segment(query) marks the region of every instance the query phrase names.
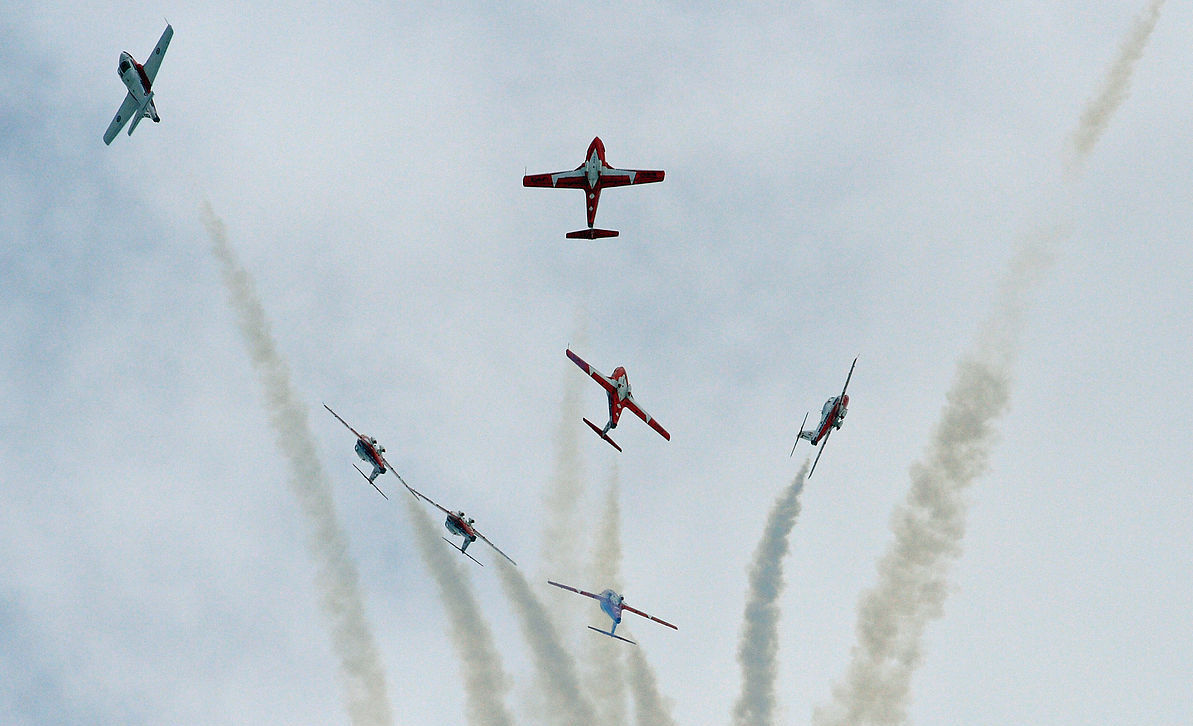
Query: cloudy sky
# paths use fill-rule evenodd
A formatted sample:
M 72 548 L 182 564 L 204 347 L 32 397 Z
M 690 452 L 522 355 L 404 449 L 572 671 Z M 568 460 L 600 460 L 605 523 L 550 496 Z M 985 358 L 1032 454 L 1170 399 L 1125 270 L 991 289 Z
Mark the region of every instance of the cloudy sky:
M 966 492 L 969 512 L 942 617 L 927 627 L 908 712 L 913 723 L 1176 724 L 1193 722 L 1188 686 L 1193 630 L 1192 404 L 1193 136 L 1188 133 L 1193 10 L 1165 6 L 1120 109 L 1076 176 L 1064 173 L 1068 142 L 1144 4 L 1012 1 L 1007 3 L 773 4 L 324 4 L 309 5 L 37 3 L 12 5 L 0 26 L 0 341 L 0 713 L 13 723 L 347 723 L 341 675 L 317 592 L 305 520 L 199 209 L 209 201 L 259 296 L 329 480 L 398 724 L 462 722 L 465 684 L 445 609 L 403 502 L 382 500 L 353 470 L 352 436 L 322 409 L 322 401 L 383 442 L 406 480 L 450 508 L 462 508 L 516 561 L 581 663 L 621 646 L 584 629 L 608 623 L 592 603 L 545 585 L 548 577 L 595 591 L 612 584 L 634 605 L 679 625 L 679 632 L 627 620 L 677 724 L 726 723 L 741 685 L 736 655 L 751 559 L 771 506 L 804 461 L 786 456 L 803 415 L 836 394 L 855 355 L 850 413 L 803 492 L 780 597 L 778 723 L 807 724 L 846 672 L 859 604 L 892 537 L 889 521 L 937 422 L 958 360 L 971 346 L 1016 247 L 1036 229 L 1063 229 L 1054 266 L 1024 301 L 1028 316 L 988 471 Z M 482 567 L 465 569 L 512 684 L 506 702 L 520 723 L 549 722 L 532 654 L 491 552 L 477 544 Z M 613 166 L 666 169 L 664 183 L 604 193 L 596 222 L 622 235 L 599 243 L 563 239 L 585 220 L 580 192 L 522 188 L 521 174 L 574 168 L 598 134 Z M 154 88 L 161 119 L 105 146 L 100 137 L 125 93 L 115 71 L 121 49 L 144 61 L 166 21 L 176 32 Z M 600 370 L 626 365 L 637 399 L 673 433 L 668 443 L 631 418 L 616 430 L 621 455 L 587 432 L 578 416 L 604 420 L 603 394 L 563 357 L 569 344 Z M 593 582 L 591 559 L 615 462 L 621 517 L 619 582 Z M 549 503 L 563 467 L 583 485 L 578 528 L 556 536 Z

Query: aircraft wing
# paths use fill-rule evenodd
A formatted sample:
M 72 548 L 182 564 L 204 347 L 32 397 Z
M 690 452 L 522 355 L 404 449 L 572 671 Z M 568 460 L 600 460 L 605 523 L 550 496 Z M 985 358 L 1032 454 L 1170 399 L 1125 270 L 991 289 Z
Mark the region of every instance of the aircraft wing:
M 131 93 L 128 93 L 103 136 L 104 143 L 109 145 L 137 111 L 138 105 L 136 100 Z
M 853 372 L 857 361 L 858 357 L 855 357 L 852 365 L 848 375 L 847 374 L 847 379 L 843 388 L 841 396 L 843 397 L 850 381 Z
M 548 583 L 557 587 L 579 594 L 598 600 L 602 599 L 598 595 L 585 591 L 566 585 L 556 582 L 548 580 Z
M 664 180 L 665 172 L 661 170 L 635 170 L 607 168 L 601 171 L 601 182 L 603 186 L 610 187 L 659 182 Z
M 445 514 L 451 516 L 453 513 L 426 496 L 422 494 L 408 485 L 407 486 L 403 479 L 403 483 L 411 494 L 418 498 L 420 498 L 424 500 L 440 510 Z
M 344 419 L 337 414 L 325 404 L 323 404 L 326 409 L 338 420 L 354 434 L 359 438 L 363 439 L 364 437 L 347 423 Z
M 631 612 L 639 615 L 653 621 L 676 630 L 678 630 L 677 626 L 676 626 L 644 612 L 624 604 L 624 601 L 622 605 L 622 610 Z
M 517 566 L 516 562 L 492 543 L 490 540 L 474 528 L 474 533 L 494 550 L 508 560 L 513 565 Z
M 173 35 L 173 31 L 172 26 L 168 24 L 156 46 L 143 65 L 143 69 L 151 84 L 152 83 L 160 67 L 162 61 Z
M 392 465 L 382 456 L 380 457 L 390 472 L 392 472 L 407 489 L 418 498 L 420 495 L 408 485 Z
M 633 412 L 653 429 L 667 440 L 670 440 L 670 434 L 654 419 L 646 412 L 638 406 L 631 396 L 623 402 L 624 406 Z
M 573 361 L 576 365 L 595 380 L 608 391 L 612 391 L 616 389 L 611 381 L 598 371 L 581 359 L 568 348 L 566 352 L 567 357 Z
M 581 167 L 575 170 L 531 175 L 525 175 L 523 181 L 524 187 L 569 188 L 586 188 L 586 177 Z

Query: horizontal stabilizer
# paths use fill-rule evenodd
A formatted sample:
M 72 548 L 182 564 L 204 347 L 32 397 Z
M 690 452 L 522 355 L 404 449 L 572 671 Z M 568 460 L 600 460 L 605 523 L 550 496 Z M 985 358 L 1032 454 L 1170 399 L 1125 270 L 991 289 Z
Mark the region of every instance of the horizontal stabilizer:
M 585 239 L 594 240 L 598 238 L 602 238 L 615 237 L 619 235 L 619 231 L 589 228 L 585 230 L 580 230 L 567 233 L 565 237 L 571 239 Z
M 800 433 L 797 437 L 790 453 L 789 458 L 793 455 L 795 449 L 804 431 L 804 424 L 806 424 L 807 419 L 810 412 L 805 414 L 805 418 L 801 424 Z
M 368 477 L 359 467 L 354 464 L 354 467 L 387 501 L 389 497 L 377 486 L 373 480 Z
M 622 641 L 630 644 L 637 645 L 636 642 L 620 636 L 618 636 L 613 633 L 606 631 L 601 630 L 592 626 L 588 626 L 588 628 L 596 632 Z
M 444 537 L 440 537 L 451 546 L 462 554 L 470 559 L 480 566 L 485 566 L 477 560 L 471 555 L 468 555 L 466 551 L 457 546 L 450 540 Z
M 585 418 L 582 420 L 599 436 L 620 452 L 622 451 L 622 448 L 607 435 L 604 431 L 589 420 Z

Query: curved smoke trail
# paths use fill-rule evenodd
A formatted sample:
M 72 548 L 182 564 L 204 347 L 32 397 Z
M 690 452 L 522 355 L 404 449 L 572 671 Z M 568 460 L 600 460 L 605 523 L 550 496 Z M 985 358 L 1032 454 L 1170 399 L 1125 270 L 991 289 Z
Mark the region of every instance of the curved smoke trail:
M 859 600 L 857 638 L 843 683 L 834 686 L 832 704 L 814 710 L 814 725 L 903 724 L 907 719 L 911 676 L 920 662 L 922 635 L 929 621 L 942 616 L 951 564 L 960 555 L 966 517 L 965 489 L 986 469 L 995 434 L 993 423 L 1008 409 L 1013 365 L 1017 357 L 1024 316 L 1030 297 L 1050 266 L 1054 249 L 1067 232 L 1062 229 L 1038 231 L 1027 238 L 1011 263 L 993 311 L 981 329 L 975 347 L 960 360 L 939 421 L 923 459 L 911 466 L 911 487 L 906 500 L 895 509 L 891 526 L 896 538 L 878 564 L 878 583 Z M 1153 0 L 1133 27 L 1097 96 L 1088 104 L 1072 137 L 1075 154 L 1070 168 L 1079 170 L 1125 97 L 1134 63 L 1141 57 L 1164 0 Z
M 733 711 L 734 726 L 763 726 L 773 723 L 776 701 L 775 692 L 778 670 L 778 629 L 780 610 L 777 601 L 784 586 L 782 563 L 789 550 L 789 537 L 800 511 L 800 497 L 810 463 L 806 460 L 789 486 L 784 489 L 772 507 L 755 553 L 749 576 L 749 587 L 737 657 L 742 671 L 742 691 Z
M 515 567 L 502 560 L 496 563 L 502 584 L 520 619 L 521 630 L 530 647 L 539 677 L 539 683 L 546 700 L 544 717 L 535 721 L 551 722 L 566 726 L 596 723 L 593 706 L 582 691 L 573 658 L 564 648 L 547 611 L 537 599 L 525 579 Z
M 206 202 L 201 211 L 241 332 L 262 386 L 270 423 L 289 468 L 288 484 L 308 522 L 308 549 L 315 562 L 315 582 L 332 640 L 332 648 L 339 660 L 348 711 L 353 724 L 392 724 L 393 718 L 383 669 L 364 611 L 357 569 L 348 554 L 348 540 L 338 522 L 328 480 L 321 466 L 307 422 L 307 412 L 291 385 L 289 371 L 271 336 L 265 312 L 248 275 L 235 256 L 227 240 L 224 224 Z
M 418 548 L 439 589 L 451 626 L 451 635 L 458 662 L 463 670 L 466 699 L 466 714 L 468 722 L 474 726 L 512 726 L 515 722 L 506 707 L 505 697 L 510 685 L 490 629 L 485 621 L 466 574 L 445 545 L 441 545 L 435 529 L 417 500 L 401 496 L 406 501 Z

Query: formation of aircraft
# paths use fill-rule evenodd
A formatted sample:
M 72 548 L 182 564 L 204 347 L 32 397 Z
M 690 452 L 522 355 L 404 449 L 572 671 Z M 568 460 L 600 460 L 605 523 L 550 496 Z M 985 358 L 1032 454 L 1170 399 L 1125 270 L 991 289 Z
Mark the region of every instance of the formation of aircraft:
M 601 630 L 592 626 L 588 626 L 591 630 L 631 644 L 637 643 L 614 633 L 621 621 L 623 612 L 630 612 L 638 615 L 678 631 L 677 626 L 625 604 L 623 596 L 610 589 L 605 589 L 599 594 L 594 594 L 571 586 L 548 580 L 548 584 L 597 600 L 602 611 L 611 618 L 613 622 L 609 631 Z
M 666 172 L 659 170 L 638 170 L 620 169 L 609 166 L 606 160 L 604 144 L 597 136 L 589 145 L 584 163 L 573 170 L 523 176 L 524 187 L 568 188 L 584 190 L 586 197 L 587 229 L 570 232 L 564 235 L 568 238 L 593 239 L 618 236 L 619 231 L 594 228 L 595 216 L 603 188 L 659 182 L 663 181 Z
M 401 480 L 400 476 L 386 460 L 383 455 L 386 449 L 379 444 L 376 438 L 365 436 L 357 431 L 328 406 L 324 404 L 325 408 L 357 437 L 355 448 L 357 455 L 364 461 L 372 465 L 372 474 L 366 474 L 357 465 L 353 465 L 385 499 L 389 498 L 376 484 L 375 479 L 390 469 Z
M 857 361 L 856 356 L 848 374 L 841 394 L 827 400 L 822 409 L 821 421 L 817 427 L 805 430 L 803 426 L 806 422 L 809 414 L 805 415 L 800 432 L 796 439 L 789 456 L 793 454 L 799 440 L 804 439 L 809 440 L 814 447 L 820 442 L 820 448 L 808 474 L 810 478 L 833 430 L 840 429 L 846 415 L 849 402 L 849 398 L 846 391 Z
M 587 229 L 566 233 L 567 238 L 597 239 L 619 236 L 619 231 L 595 228 L 595 216 L 603 188 L 664 181 L 665 171 L 618 169 L 607 163 L 603 141 L 595 136 L 588 148 L 585 161 L 574 170 L 523 176 L 525 187 L 571 188 L 584 191 L 586 199 Z M 143 65 L 126 51 L 120 54 L 118 72 L 127 90 L 126 97 L 103 136 L 105 144 L 110 144 L 126 125 L 130 136 L 143 118 L 161 122 L 154 101 L 153 84 L 173 35 L 173 28 L 169 23 Z M 385 449 L 375 438 L 361 434 L 324 403 L 325 408 L 356 437 L 355 450 L 359 458 L 373 467 L 370 475 L 354 464 L 354 468 L 388 501 L 388 496 L 376 483 L 377 476 L 391 470 L 411 495 L 432 505 L 446 515 L 444 526 L 453 535 L 463 537 L 460 545 L 443 538 L 463 555 L 482 566 L 481 562 L 466 551 L 479 538 L 515 567 L 517 563 L 476 529 L 474 520 L 460 510 L 449 510 L 410 486 L 384 457 Z M 589 365 L 568 348 L 566 356 L 604 388 L 608 399 L 609 419 L 603 429 L 584 417 L 584 422 L 601 438 L 620 452 L 621 448 L 607 433 L 617 426 L 622 411 L 627 408 L 664 438 L 670 441 L 670 434 L 634 400 L 624 367 L 617 367 L 611 376 L 606 376 Z M 808 476 L 814 471 L 832 430 L 841 428 L 849 403 L 847 388 L 857 361 L 855 357 L 840 395 L 829 399 L 823 407 L 821 421 L 816 428 L 804 430 L 809 413 L 805 415 L 796 443 L 803 438 L 820 447 Z M 630 612 L 675 630 L 675 625 L 625 604 L 623 596 L 609 588 L 595 594 L 548 579 L 550 585 L 597 600 L 602 611 L 611 618 L 612 624 L 608 631 L 588 626 L 593 631 L 630 644 L 635 642 L 615 634 L 624 612 Z
M 583 421 L 599 436 L 619 451 L 623 451 L 621 447 L 608 436 L 608 431 L 616 427 L 622 411 L 628 408 L 664 438 L 670 441 L 670 434 L 653 418 L 642 409 L 633 399 L 625 368 L 618 366 L 611 377 L 604 375 L 581 359 L 568 348 L 566 352 L 567 357 L 574 362 L 577 366 L 601 385 L 607 392 L 609 411 L 609 420 L 602 430 L 585 417 Z
M 168 24 L 157 44 L 143 65 L 136 62 L 132 55 L 126 51 L 120 54 L 118 72 L 128 92 L 125 98 L 103 136 L 105 144 L 110 144 L 124 126 L 132 120 L 127 132 L 130 136 L 142 118 L 150 118 L 155 122 L 161 122 L 155 106 L 152 85 L 173 35 L 173 27 Z

